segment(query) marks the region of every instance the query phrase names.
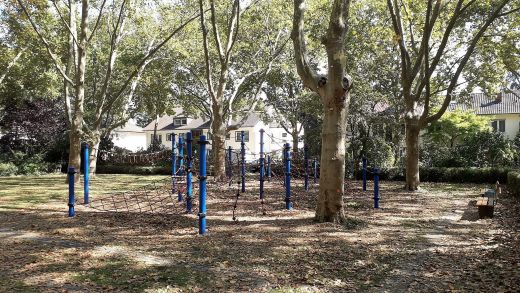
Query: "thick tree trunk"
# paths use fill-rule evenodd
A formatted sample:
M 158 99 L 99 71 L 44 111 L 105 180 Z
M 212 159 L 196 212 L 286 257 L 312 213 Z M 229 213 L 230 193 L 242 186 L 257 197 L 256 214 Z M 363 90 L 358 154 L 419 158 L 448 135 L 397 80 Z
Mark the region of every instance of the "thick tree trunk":
M 297 128 L 298 127 L 293 127 L 292 134 L 292 143 L 293 153 L 296 157 L 297 156 L 299 155 L 298 151 L 299 135 Z
M 419 134 L 420 132 L 419 121 L 415 119 L 407 119 L 406 124 L 406 184 L 405 189 L 412 191 L 418 190 L 420 182 L 419 171 Z
M 78 126 L 78 120 L 76 118 L 70 126 L 69 139 L 70 144 L 69 149 L 69 158 L 68 167 L 74 167 L 76 171 L 75 181 L 78 182 L 80 177 L 81 155 L 81 137 L 82 139 L 81 122 Z
M 325 111 L 322 129 L 322 140 L 319 191 L 318 205 L 316 212 L 316 220 L 320 222 L 332 222 L 339 223 L 343 222 L 345 218 L 343 198 L 344 190 L 345 162 L 346 117 L 348 108 L 344 107 L 339 108 L 335 107 Z
M 213 168 L 214 176 L 215 180 L 221 180 L 225 179 L 225 149 L 226 127 L 224 124 L 224 120 L 222 108 L 219 105 L 215 104 L 213 106 L 213 119 L 211 128 L 212 130 L 212 142 L 213 164 Z

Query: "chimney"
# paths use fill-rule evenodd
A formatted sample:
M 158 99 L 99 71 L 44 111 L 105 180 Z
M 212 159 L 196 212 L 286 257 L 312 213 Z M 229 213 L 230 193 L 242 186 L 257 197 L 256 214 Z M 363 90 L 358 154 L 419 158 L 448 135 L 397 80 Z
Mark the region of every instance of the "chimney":
M 497 94 L 495 100 L 496 103 L 501 103 L 502 101 L 502 94 L 501 92 Z

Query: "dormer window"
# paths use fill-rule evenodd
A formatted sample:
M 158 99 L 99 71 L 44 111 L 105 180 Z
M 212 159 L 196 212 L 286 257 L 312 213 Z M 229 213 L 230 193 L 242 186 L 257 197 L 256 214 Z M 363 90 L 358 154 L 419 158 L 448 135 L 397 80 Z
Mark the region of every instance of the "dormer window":
M 179 126 L 186 125 L 187 123 L 187 119 L 185 118 L 175 118 L 174 121 L 174 126 Z

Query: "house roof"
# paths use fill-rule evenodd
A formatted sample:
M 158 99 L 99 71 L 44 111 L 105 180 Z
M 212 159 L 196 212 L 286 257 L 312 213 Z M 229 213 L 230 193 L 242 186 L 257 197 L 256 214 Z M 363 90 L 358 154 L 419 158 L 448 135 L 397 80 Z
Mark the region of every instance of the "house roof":
M 254 127 L 257 123 L 261 121 L 261 120 L 258 114 L 254 112 L 250 114 L 249 115 L 246 119 L 240 126 L 241 127 Z M 240 123 L 242 121 L 240 120 L 238 121 L 233 121 L 231 122 L 231 126 L 234 126 Z
M 177 111 L 177 108 L 176 111 L 182 115 L 166 115 L 159 118 L 157 128 L 158 131 L 173 130 L 181 130 L 204 129 L 209 129 L 211 122 L 208 120 L 204 120 L 201 118 L 194 119 L 185 125 L 181 125 L 175 126 L 173 122 L 175 118 L 183 118 L 189 116 L 183 114 L 182 110 Z M 239 127 L 254 127 L 257 123 L 261 121 L 260 116 L 256 113 L 251 113 Z M 155 120 L 154 120 L 146 126 L 143 130 L 146 131 L 153 131 L 155 127 Z M 232 126 L 236 125 L 242 121 L 240 120 L 238 121 L 232 121 L 231 124 Z
M 134 120 L 129 120 L 125 125 L 114 130 L 114 132 L 143 132 L 143 128 L 136 125 Z
M 449 106 L 448 110 L 451 111 L 457 109 L 464 110 L 475 110 L 475 114 L 480 115 L 512 114 L 520 114 L 520 91 L 515 93 L 501 93 L 493 97 L 489 97 L 482 93 L 477 93 L 471 94 L 470 99 L 467 103 L 462 103 L 452 102 Z

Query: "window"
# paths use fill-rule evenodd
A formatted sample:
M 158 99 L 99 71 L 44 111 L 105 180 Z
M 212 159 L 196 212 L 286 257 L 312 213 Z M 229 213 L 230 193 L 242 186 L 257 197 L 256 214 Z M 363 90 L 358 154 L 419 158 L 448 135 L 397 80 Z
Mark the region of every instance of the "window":
M 496 120 L 491 122 L 491 127 L 492 127 L 494 132 L 505 132 L 505 120 Z
M 230 140 L 230 133 L 227 133 L 226 136 L 226 140 Z
M 158 143 L 162 143 L 162 135 L 156 135 L 155 137 L 155 141 L 160 142 Z M 150 136 L 151 138 L 152 143 L 154 140 L 154 134 L 151 134 Z
M 167 142 L 168 141 L 172 141 L 172 134 L 167 134 L 166 137 Z
M 185 118 L 178 118 L 174 119 L 174 126 L 179 126 L 188 124 L 187 123 L 187 119 Z
M 287 133 L 282 133 L 282 137 L 287 137 Z
M 162 142 L 162 135 L 159 135 L 159 138 L 158 140 L 161 144 Z
M 235 134 L 235 141 L 237 142 L 241 142 L 241 131 L 236 131 Z M 244 131 L 244 142 L 248 142 L 249 140 L 249 131 Z

